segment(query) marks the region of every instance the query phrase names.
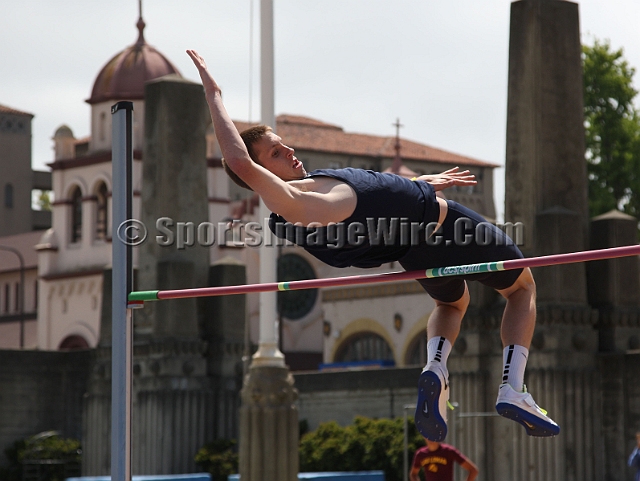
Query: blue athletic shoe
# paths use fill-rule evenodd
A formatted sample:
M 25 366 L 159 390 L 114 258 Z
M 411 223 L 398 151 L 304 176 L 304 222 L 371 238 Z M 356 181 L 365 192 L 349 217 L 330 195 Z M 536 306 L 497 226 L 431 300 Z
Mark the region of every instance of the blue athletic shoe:
M 442 368 L 436 366 L 432 366 L 428 369 L 423 370 L 420 376 L 418 386 L 418 397 L 415 414 L 415 423 L 418 430 L 423 437 L 432 441 L 439 442 L 443 441 L 447 434 L 447 410 L 449 395 L 449 387 L 447 381 L 448 377 Z
M 551 419 L 547 416 L 547 412 L 536 404 L 531 395 L 527 392 L 525 385 L 524 392 L 520 393 L 514 390 L 511 385 L 505 383 L 500 386 L 496 406 L 497 413 L 502 416 L 520 423 L 525 428 L 528 435 L 539 437 L 549 437 L 558 435 L 560 431 L 560 427 Z

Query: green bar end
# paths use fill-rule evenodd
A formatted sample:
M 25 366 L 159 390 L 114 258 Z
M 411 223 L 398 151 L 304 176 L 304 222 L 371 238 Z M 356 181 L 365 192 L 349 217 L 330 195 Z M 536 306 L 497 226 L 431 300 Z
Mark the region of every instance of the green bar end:
M 135 291 L 130 293 L 128 297 L 128 301 L 151 301 L 158 300 L 158 296 L 159 290 L 154 290 L 152 291 Z

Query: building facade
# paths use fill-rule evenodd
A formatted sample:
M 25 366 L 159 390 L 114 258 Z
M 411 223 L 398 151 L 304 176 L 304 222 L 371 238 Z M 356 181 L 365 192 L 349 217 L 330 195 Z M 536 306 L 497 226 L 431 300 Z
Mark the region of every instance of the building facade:
M 144 83 L 166 75 L 181 76 L 172 63 L 147 43 L 143 36 L 144 22 L 139 20 L 137 42 L 114 56 L 98 74 L 87 101 L 91 106 L 91 137 L 77 140 L 69 127 L 62 125 L 53 135 L 55 159 L 50 163 L 54 200 L 52 207 L 52 226 L 37 243 L 39 285 L 38 290 L 37 345 L 38 349 L 55 350 L 66 346 L 91 348 L 98 345 L 104 269 L 110 262 L 113 235 L 111 224 L 111 106 L 122 99 L 134 102 L 133 145 L 134 218 L 139 218 L 144 156 Z M 418 351 L 423 351 L 424 328 L 433 304 L 414 281 L 389 286 L 298 293 L 281 301 L 281 347 L 293 369 L 314 369 L 320 363 L 382 359 L 401 365 L 421 360 Z M 476 187 L 447 191 L 450 197 L 494 218 L 492 172 L 496 165 L 444 151 L 411 140 L 346 132 L 339 126 L 302 116 L 279 115 L 275 129 L 297 153 L 307 169 L 353 167 L 385 171 L 397 170 L 398 155 L 403 169 L 418 174 L 439 172 L 457 165 L 471 170 L 479 180 Z M 211 264 L 227 255 L 247 265 L 247 283 L 258 283 L 258 250 L 242 244 L 243 226 L 250 222 L 257 222 L 257 198 L 229 181 L 221 166 L 220 152 L 213 130 L 211 125 L 206 130 L 207 189 L 210 224 L 224 227 L 226 239 L 209 247 Z M 322 278 L 355 274 L 358 269 L 336 269 L 323 265 L 297 247 L 282 246 L 279 273 L 289 279 L 308 277 Z M 248 295 L 250 343 L 258 343 L 258 295 Z M 399 265 L 388 264 L 374 272 L 399 271 Z M 155 242 L 156 226 L 148 226 L 149 242 Z M 250 125 L 237 121 L 238 130 Z M 134 261 L 137 265 L 137 252 L 134 248 Z

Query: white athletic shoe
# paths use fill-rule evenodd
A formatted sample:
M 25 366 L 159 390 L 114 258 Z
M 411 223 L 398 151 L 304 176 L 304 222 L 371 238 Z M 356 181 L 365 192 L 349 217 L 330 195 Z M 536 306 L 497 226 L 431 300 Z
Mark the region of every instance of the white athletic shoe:
M 559 434 L 560 428 L 554 421 L 547 416 L 547 412 L 538 406 L 533 399 L 524 386 L 524 392 L 520 393 L 514 390 L 512 386 L 506 383 L 500 385 L 499 391 L 496 403 L 496 410 L 502 416 L 515 421 L 525 427 L 527 434 L 531 436 L 544 437 L 554 436 Z
M 423 437 L 432 441 L 440 442 L 445 439 L 447 432 L 447 412 L 449 396 L 448 373 L 445 369 L 437 365 L 432 365 L 429 369 L 425 368 L 420 376 L 418 385 L 419 389 L 415 415 L 415 423 L 418 430 Z

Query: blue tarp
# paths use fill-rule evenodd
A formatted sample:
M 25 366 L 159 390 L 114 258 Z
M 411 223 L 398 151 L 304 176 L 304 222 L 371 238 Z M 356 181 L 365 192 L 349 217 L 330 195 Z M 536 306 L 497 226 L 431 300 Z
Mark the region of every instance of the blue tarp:
M 211 475 L 208 473 L 195 473 L 191 474 L 161 475 L 136 475 L 132 476 L 132 481 L 211 481 Z M 96 476 L 94 477 L 81 477 L 67 478 L 67 481 L 111 481 L 111 476 Z
M 384 471 L 364 471 L 362 472 L 326 472 L 304 473 L 298 473 L 298 480 L 311 480 L 334 481 L 385 481 Z M 239 481 L 239 474 L 228 476 L 228 481 Z
M 343 362 L 325 363 L 319 364 L 318 369 L 321 371 L 344 370 L 357 370 L 377 368 L 395 367 L 395 360 L 369 360 L 367 361 L 359 361 Z

